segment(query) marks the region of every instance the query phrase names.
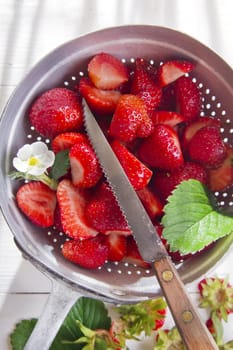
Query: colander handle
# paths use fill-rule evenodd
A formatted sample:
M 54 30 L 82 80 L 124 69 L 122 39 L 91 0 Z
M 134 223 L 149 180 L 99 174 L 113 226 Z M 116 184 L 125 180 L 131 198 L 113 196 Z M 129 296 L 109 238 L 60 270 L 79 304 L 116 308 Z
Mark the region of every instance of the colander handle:
M 199 349 L 204 350 L 219 350 L 212 336 L 205 325 L 202 322 L 197 312 L 193 306 L 181 280 L 169 257 L 167 256 L 158 261 L 154 262 L 154 266 L 156 275 L 168 304 L 176 324 L 188 350 L 195 350 Z
M 53 279 L 52 286 L 52 290 L 42 313 L 33 331 L 24 348 L 24 350 L 48 350 L 54 339 L 67 314 L 72 306 L 80 295 L 77 291 L 73 291 L 71 288 Z

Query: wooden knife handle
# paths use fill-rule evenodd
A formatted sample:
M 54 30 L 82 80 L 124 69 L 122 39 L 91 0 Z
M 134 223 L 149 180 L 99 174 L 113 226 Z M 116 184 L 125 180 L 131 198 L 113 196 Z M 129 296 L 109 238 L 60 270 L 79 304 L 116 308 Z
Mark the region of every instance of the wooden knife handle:
M 162 259 L 153 263 L 156 275 L 168 304 L 178 329 L 185 344 L 188 350 L 219 350 L 212 336 L 205 325 L 201 320 L 190 300 L 182 282 L 169 256 L 161 258 Z

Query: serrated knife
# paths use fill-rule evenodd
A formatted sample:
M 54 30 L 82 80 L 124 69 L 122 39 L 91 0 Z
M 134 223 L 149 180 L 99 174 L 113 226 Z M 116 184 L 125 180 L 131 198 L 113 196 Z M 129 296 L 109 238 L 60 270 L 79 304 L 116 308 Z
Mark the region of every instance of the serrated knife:
M 183 340 L 188 350 L 213 350 L 218 348 L 207 328 L 201 320 L 197 312 L 192 304 L 178 273 L 161 241 L 157 232 L 149 217 L 116 156 L 88 106 L 85 100 L 83 102 L 84 122 L 87 134 L 108 182 L 111 187 L 121 209 L 137 243 L 140 253 L 144 260 L 150 263 L 154 271 L 180 333 Z

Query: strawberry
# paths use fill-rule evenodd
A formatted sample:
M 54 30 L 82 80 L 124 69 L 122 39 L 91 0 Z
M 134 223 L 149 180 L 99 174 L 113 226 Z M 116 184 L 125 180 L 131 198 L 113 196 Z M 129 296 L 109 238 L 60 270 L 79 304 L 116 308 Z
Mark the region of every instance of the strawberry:
M 195 119 L 199 116 L 200 112 L 201 104 L 201 96 L 200 92 L 195 83 L 192 82 L 191 78 L 183 76 L 182 75 L 175 83 L 175 90 L 176 98 L 178 106 L 177 111 L 178 112 L 183 115 L 185 119 L 187 122 Z
M 211 312 L 215 312 L 219 319 L 223 319 L 223 320 L 227 321 L 227 315 L 233 312 L 233 288 L 229 282 L 225 279 L 214 277 L 210 278 L 205 278 L 201 280 L 198 284 L 198 288 L 201 296 L 200 301 L 200 307 L 209 308 Z
M 158 194 L 162 201 L 166 201 L 168 197 L 172 192 L 178 184 L 185 180 L 194 179 L 198 180 L 204 184 L 208 184 L 208 176 L 207 172 L 205 168 L 199 164 L 192 162 L 185 162 L 183 165 L 172 172 L 167 172 L 163 171 L 159 172 L 156 172 L 153 181 L 153 187 L 154 191 Z
M 86 141 L 87 139 L 87 138 L 84 134 L 76 132 L 65 132 L 67 133 L 62 133 L 56 136 L 52 141 L 51 146 L 54 153 L 57 153 L 64 150 L 69 149 L 76 143 L 82 141 Z
M 111 189 L 107 183 L 103 182 L 97 188 L 91 200 L 87 204 L 85 210 L 85 216 L 91 226 L 100 232 L 104 234 L 117 233 L 127 235 L 129 235 L 131 232 L 124 217 L 118 204 Z
M 139 148 L 138 154 L 140 159 L 146 164 L 150 166 L 159 168 L 165 170 L 173 170 L 178 167 L 182 165 L 184 161 L 180 145 L 178 136 L 175 130 L 171 126 L 159 124 L 155 125 L 153 134 L 151 135 L 145 140 L 143 142 Z
M 176 111 L 176 97 L 174 83 L 171 84 L 163 88 L 162 89 L 162 95 L 160 104 L 158 107 L 159 110 L 174 111 Z
M 105 241 L 109 249 L 108 258 L 109 261 L 121 261 L 123 258 L 126 252 L 126 246 L 127 242 L 126 240 L 126 236 L 121 234 L 116 233 L 112 233 L 108 235 L 107 234 Z
M 147 111 L 144 102 L 138 97 L 131 94 L 125 94 L 120 97 L 119 101 L 111 122 L 109 132 L 111 136 L 118 139 L 123 142 L 127 142 L 131 141 L 137 137 L 147 137 L 152 133 L 153 129 L 153 124 L 147 113 Z
M 216 335 L 216 331 L 212 320 L 210 317 L 206 322 L 207 323 L 205 323 L 210 333 L 214 336 Z
M 209 180 L 208 184 L 210 189 L 213 191 L 220 191 L 224 190 L 233 184 L 233 148 L 228 145 L 226 145 L 226 157 L 225 159 L 220 166 L 216 169 L 210 169 L 209 172 Z
M 207 116 L 202 116 L 204 117 L 200 117 L 195 120 L 188 123 L 186 127 L 184 128 L 181 139 L 182 148 L 186 150 L 190 141 L 197 131 L 206 126 L 214 126 L 218 128 L 220 128 L 220 121 L 219 119 Z
M 157 72 L 157 78 L 158 84 L 162 87 L 163 87 L 173 82 L 185 74 L 188 73 L 193 70 L 194 66 L 194 64 L 188 61 L 174 60 L 171 60 L 164 62 L 159 68 Z
M 137 191 L 137 193 L 145 208 L 147 212 L 151 219 L 155 219 L 157 217 L 161 216 L 163 212 L 163 206 L 159 198 L 152 192 L 148 186 L 147 186 Z
M 122 144 L 118 141 L 116 140 L 111 143 L 111 146 L 118 159 L 122 166 L 131 183 L 135 190 L 139 190 L 146 186 L 149 182 L 151 178 L 152 174 L 152 171 L 148 168 L 138 159 Z
M 66 88 L 54 88 L 45 92 L 36 99 L 30 108 L 29 113 L 30 122 L 37 132 L 46 137 L 52 138 L 61 133 L 68 131 L 76 130 L 80 128 L 82 124 L 83 120 L 82 108 L 76 93 Z
M 125 256 L 123 259 L 123 261 L 128 263 L 136 265 L 143 268 L 150 268 L 150 264 L 144 261 L 139 251 L 135 240 L 132 235 L 127 237 L 127 247 Z
M 162 95 L 162 91 L 160 87 L 158 87 L 152 78 L 150 74 L 145 61 L 141 59 L 136 59 L 136 64 L 132 80 L 131 90 L 131 94 L 137 95 L 139 97 L 143 100 L 146 106 L 148 113 L 152 112 L 155 108 L 157 108 L 160 103 Z
M 158 310 L 157 313 L 159 314 L 159 318 L 161 314 L 161 318 L 156 319 L 155 321 L 155 325 L 153 329 L 153 330 L 157 330 L 161 328 L 162 328 L 165 323 L 166 311 L 166 309 L 160 309 L 162 310 Z
M 88 65 L 88 74 L 92 82 L 97 88 L 105 90 L 117 89 L 118 87 L 129 79 L 129 73 L 127 68 L 119 59 L 115 57 L 110 54 L 102 52 L 96 55 L 91 59 Z
M 102 171 L 99 164 L 98 160 L 88 140 L 84 140 L 86 141 L 81 141 L 72 146 L 70 150 L 69 155 L 71 169 L 72 181 L 75 186 L 82 188 L 89 188 L 95 186 L 102 176 Z
M 63 229 L 63 228 L 61 220 L 61 215 L 59 205 L 56 205 L 55 211 L 54 214 L 54 224 L 53 224 L 55 228 L 61 232 L 65 231 Z
M 54 221 L 54 215 L 56 204 L 56 196 L 55 192 L 48 187 L 48 186 L 41 182 L 37 181 L 33 182 L 30 182 L 23 185 L 19 188 L 16 194 L 16 200 L 18 205 L 20 209 L 26 216 L 31 222 L 38 226 L 43 227 L 48 227 L 53 225 Z
M 60 210 L 61 220 L 62 226 L 66 234 L 70 237 L 76 239 L 85 238 L 89 238 L 97 235 L 98 232 L 92 227 L 90 226 L 85 217 L 84 211 L 87 201 L 85 194 L 85 192 L 81 190 L 74 186 L 70 180 L 64 179 L 58 184 L 57 193 L 57 197 Z
M 204 166 L 210 168 L 215 168 L 219 167 L 226 157 L 226 148 L 221 136 L 219 129 L 213 126 L 206 126 L 197 131 L 189 143 L 188 147 L 188 151 L 190 159 L 194 161 L 198 162 Z
M 106 261 L 108 257 L 108 247 L 100 235 L 96 236 L 96 237 L 83 240 L 75 240 L 67 241 L 63 244 L 62 251 L 63 256 L 68 260 L 81 266 L 89 269 L 93 269 L 103 266 Z
M 92 111 L 100 115 L 112 114 L 115 110 L 121 94 L 119 91 L 111 91 L 103 90 L 96 88 L 93 84 L 90 79 L 84 77 L 80 79 L 79 87 L 79 91 L 82 97 L 84 97 Z
M 152 112 L 150 116 L 152 121 L 155 124 L 153 125 L 160 124 L 164 124 L 169 125 L 173 127 L 185 121 L 185 118 L 180 114 L 176 112 L 169 111 L 163 110 L 156 110 Z

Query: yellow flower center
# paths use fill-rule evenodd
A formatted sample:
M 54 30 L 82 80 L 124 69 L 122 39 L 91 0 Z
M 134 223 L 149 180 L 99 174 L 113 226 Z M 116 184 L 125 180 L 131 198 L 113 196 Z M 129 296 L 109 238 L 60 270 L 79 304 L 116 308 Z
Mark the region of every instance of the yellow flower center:
M 39 160 L 35 157 L 31 157 L 28 162 L 29 165 L 31 166 L 35 166 L 39 164 Z

